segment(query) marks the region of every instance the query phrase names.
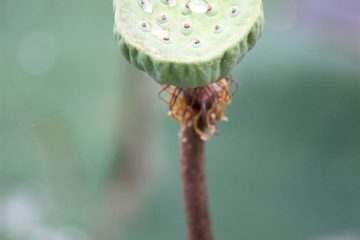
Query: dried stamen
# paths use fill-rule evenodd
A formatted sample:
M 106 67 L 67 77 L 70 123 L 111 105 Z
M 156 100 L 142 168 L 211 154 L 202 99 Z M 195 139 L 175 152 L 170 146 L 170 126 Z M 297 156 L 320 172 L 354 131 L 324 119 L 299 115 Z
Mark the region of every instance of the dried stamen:
M 230 103 L 233 95 L 237 89 L 237 85 L 234 80 L 229 77 L 226 77 L 217 82 L 209 84 L 205 87 L 197 88 L 183 88 L 167 85 L 163 87 L 159 94 L 160 98 L 167 104 L 169 105 L 169 115 L 178 121 L 184 126 L 193 126 L 198 135 L 204 140 L 208 140 L 211 136 L 217 132 L 216 121 L 227 121 L 227 118 L 223 115 L 226 108 Z M 162 97 L 165 92 L 171 96 L 169 98 Z M 236 86 L 235 90 L 230 90 L 234 84 Z

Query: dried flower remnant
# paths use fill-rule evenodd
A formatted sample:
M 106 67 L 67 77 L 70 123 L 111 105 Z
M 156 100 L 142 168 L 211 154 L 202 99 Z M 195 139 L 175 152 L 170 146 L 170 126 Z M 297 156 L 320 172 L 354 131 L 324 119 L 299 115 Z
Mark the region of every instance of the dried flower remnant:
M 217 82 L 209 84 L 206 87 L 190 89 L 171 86 L 167 85 L 163 87 L 159 94 L 160 98 L 167 104 L 169 105 L 169 111 L 168 115 L 172 117 L 179 122 L 183 126 L 193 126 L 196 132 L 202 140 L 207 140 L 217 132 L 216 121 L 227 121 L 227 118 L 224 113 L 227 107 L 231 102 L 232 96 L 236 93 L 238 86 L 236 82 L 229 76 Z M 164 93 L 168 94 L 168 97 L 164 96 Z

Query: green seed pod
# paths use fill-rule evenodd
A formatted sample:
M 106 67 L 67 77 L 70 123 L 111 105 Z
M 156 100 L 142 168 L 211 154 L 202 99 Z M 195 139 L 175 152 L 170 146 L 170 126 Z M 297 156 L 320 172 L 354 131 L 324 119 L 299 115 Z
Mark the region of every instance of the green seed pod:
M 261 0 L 114 0 L 114 7 L 115 17 L 114 32 L 122 53 L 136 67 L 146 72 L 159 83 L 191 88 L 205 86 L 212 82 L 216 81 L 229 74 L 235 66 L 255 44 L 263 29 L 263 8 Z

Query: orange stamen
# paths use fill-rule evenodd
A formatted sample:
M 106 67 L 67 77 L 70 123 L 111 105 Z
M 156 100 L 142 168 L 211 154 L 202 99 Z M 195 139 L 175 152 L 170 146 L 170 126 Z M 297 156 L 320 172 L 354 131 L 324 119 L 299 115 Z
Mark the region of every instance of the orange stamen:
M 230 103 L 233 95 L 237 91 L 238 87 L 234 80 L 229 77 L 226 77 L 215 83 L 212 83 L 202 88 L 188 89 L 167 85 L 162 88 L 159 93 L 159 97 L 167 104 L 169 105 L 169 115 L 185 126 L 193 126 L 195 130 L 202 140 L 208 140 L 211 136 L 217 132 L 216 121 L 226 121 L 227 119 L 224 115 L 225 110 Z M 163 97 L 166 92 L 170 97 Z M 235 91 L 231 90 L 233 85 L 235 85 Z M 185 91 L 189 94 L 184 95 Z

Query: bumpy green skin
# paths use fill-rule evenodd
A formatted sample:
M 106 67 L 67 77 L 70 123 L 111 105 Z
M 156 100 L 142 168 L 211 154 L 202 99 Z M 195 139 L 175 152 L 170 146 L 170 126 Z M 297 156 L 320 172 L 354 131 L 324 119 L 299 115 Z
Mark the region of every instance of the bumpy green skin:
M 263 9 L 261 0 L 249 0 L 254 8 L 251 14 L 246 20 L 244 24 L 244 28 L 239 27 L 239 33 L 232 28 L 232 32 L 224 34 L 222 39 L 217 36 L 216 41 L 212 35 L 206 32 L 206 36 L 213 41 L 204 42 L 213 45 L 210 52 L 208 48 L 201 49 L 202 45 L 198 48 L 184 47 L 184 41 L 188 42 L 196 36 L 196 32 L 190 34 L 190 36 L 179 37 L 177 32 L 171 40 L 171 44 L 166 44 L 158 43 L 162 39 L 157 39 L 152 36 L 148 37 L 145 33 L 137 33 L 135 29 L 137 25 L 129 22 L 131 18 L 135 22 L 142 19 L 140 15 L 151 15 L 145 19 L 155 19 L 145 22 L 150 24 L 146 26 L 161 25 L 154 14 L 142 11 L 139 6 L 139 0 L 114 0 L 115 21 L 114 32 L 122 53 L 133 65 L 147 73 L 160 84 L 167 84 L 182 87 L 192 88 L 205 86 L 212 82 L 216 81 L 229 74 L 233 69 L 243 58 L 248 51 L 253 47 L 260 36 L 263 29 L 264 18 L 263 17 Z M 240 2 L 245 0 L 212 0 L 216 2 L 218 8 L 216 16 L 208 16 L 208 18 L 217 19 L 220 24 L 226 14 L 221 12 L 227 10 L 222 4 L 227 1 Z M 171 9 L 170 16 L 181 16 L 181 9 L 176 6 L 166 6 L 165 10 Z M 154 8 L 161 6 L 163 0 L 145 0 L 150 2 Z M 198 13 L 192 13 L 183 19 L 198 21 L 197 17 Z M 185 4 L 192 1 L 184 0 L 175 1 L 178 5 Z M 206 22 L 197 31 L 204 31 L 207 27 Z M 227 21 L 225 27 L 229 26 L 231 22 Z M 233 40 L 226 42 L 230 36 Z M 177 45 L 182 49 L 176 49 Z M 212 1 L 203 0 L 207 3 Z M 129 8 L 124 8 L 125 4 Z M 130 15 L 134 15 L 131 17 L 126 17 Z M 203 18 L 199 19 L 204 22 Z M 198 2 L 202 0 L 194 0 Z M 223 44 L 224 40 L 227 44 Z M 144 39 L 141 34 L 144 34 Z

